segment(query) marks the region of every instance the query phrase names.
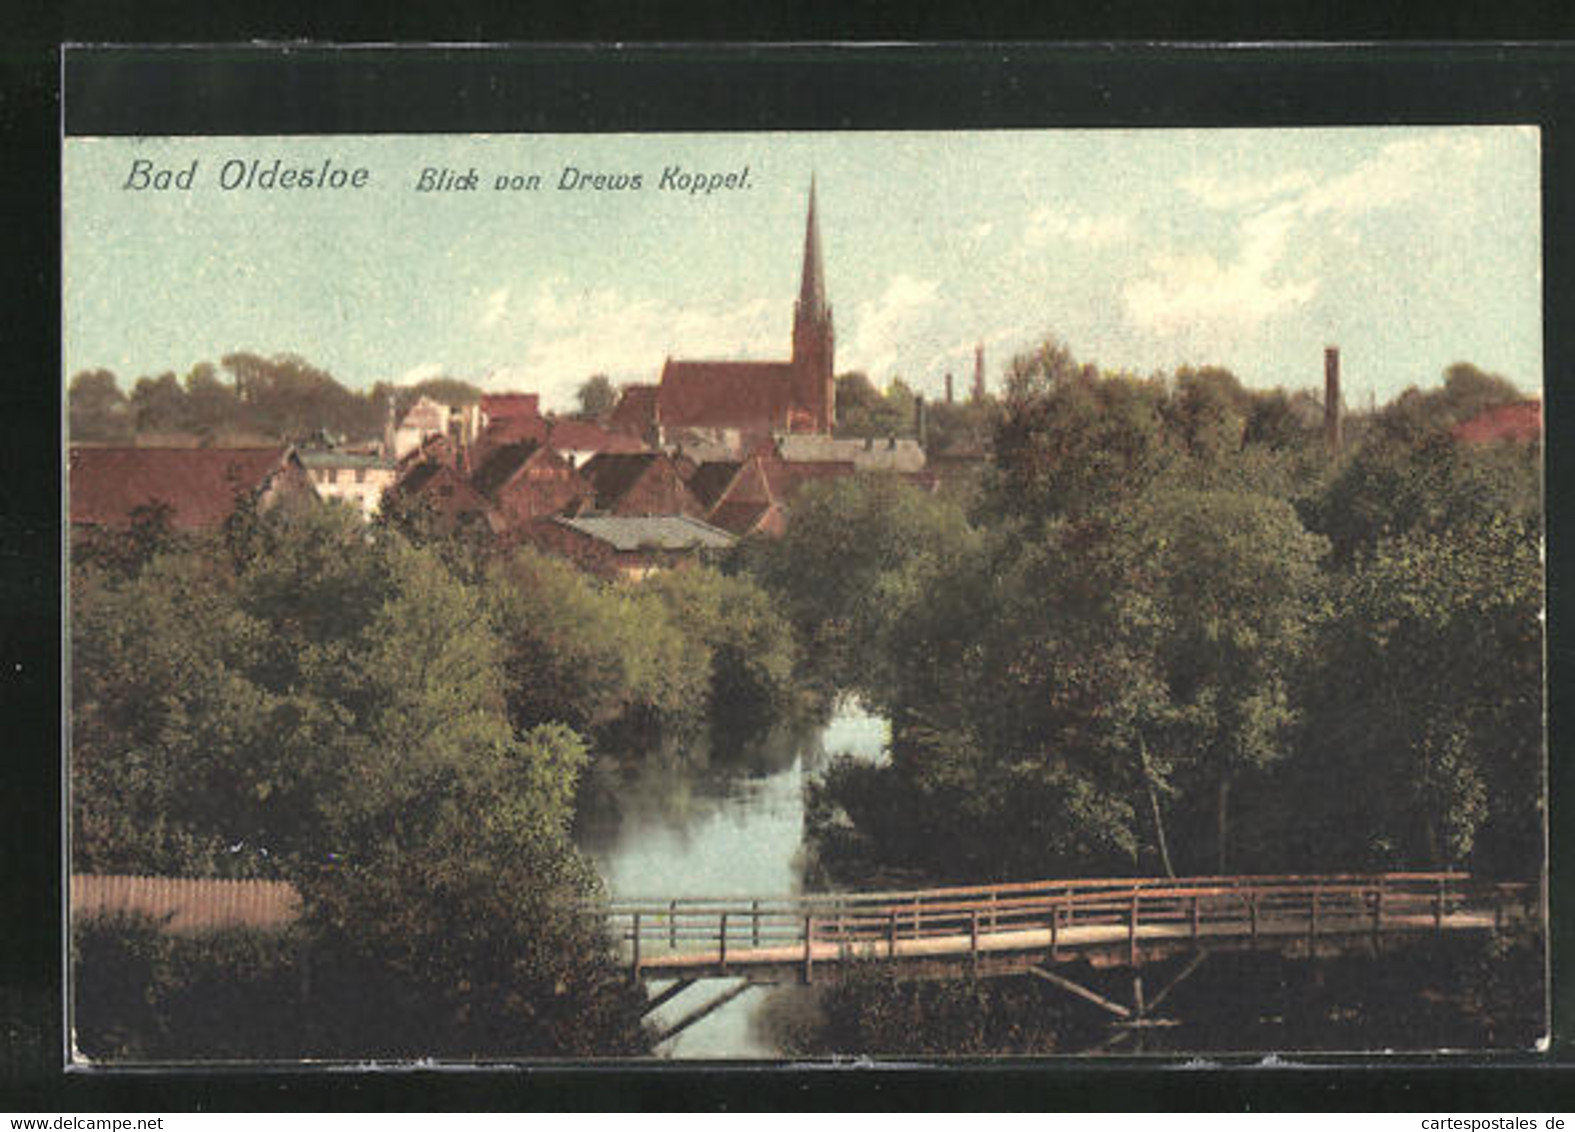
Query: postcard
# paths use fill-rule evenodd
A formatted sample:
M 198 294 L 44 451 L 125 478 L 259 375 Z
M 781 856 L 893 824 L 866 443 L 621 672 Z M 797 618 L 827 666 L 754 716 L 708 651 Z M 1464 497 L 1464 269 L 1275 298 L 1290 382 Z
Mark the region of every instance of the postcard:
M 1541 136 L 1533 125 L 1228 129 L 67 136 L 63 153 L 63 334 L 66 479 L 71 1062 L 77 1066 L 311 1063 L 1047 1059 L 1536 1050 L 1547 1038 Z

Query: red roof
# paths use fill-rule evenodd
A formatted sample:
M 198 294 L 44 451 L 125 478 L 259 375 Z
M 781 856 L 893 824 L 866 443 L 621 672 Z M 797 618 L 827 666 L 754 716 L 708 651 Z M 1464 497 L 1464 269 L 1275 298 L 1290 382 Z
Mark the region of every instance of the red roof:
M 855 475 L 856 468 L 852 461 L 791 461 L 761 458 L 759 462 L 773 496 L 780 500 L 788 500 L 807 483 L 815 480 Z
M 644 451 L 644 446 L 637 437 L 622 432 L 610 431 L 593 422 L 565 418 L 555 420 L 550 424 L 547 439 L 548 446 L 561 453 L 568 451 L 583 451 L 621 453 L 632 453 Z
M 657 403 L 658 387 L 654 385 L 640 384 L 623 386 L 621 398 L 608 417 L 608 427 L 614 430 L 637 436 L 643 436 L 653 424 Z
M 661 424 L 666 428 L 686 427 L 733 428 L 768 430 L 788 427 L 795 403 L 791 362 L 669 361 L 664 366 L 658 400 Z
M 72 447 L 69 457 L 70 522 L 121 527 L 129 525 L 137 508 L 162 504 L 169 506 L 169 522 L 174 529 L 185 530 L 219 526 L 230 517 L 240 499 L 260 491 L 293 457 L 289 448 L 276 446 L 263 448 L 184 448 Z
M 494 422 L 513 421 L 521 419 L 536 419 L 540 417 L 538 393 L 503 393 L 499 394 L 484 394 L 481 398 L 480 405 L 483 416 L 489 423 Z
M 1455 426 L 1451 432 L 1457 441 L 1472 444 L 1504 441 L 1519 442 L 1531 442 L 1541 437 L 1543 428 L 1542 405 L 1541 400 L 1529 400 L 1495 407 Z

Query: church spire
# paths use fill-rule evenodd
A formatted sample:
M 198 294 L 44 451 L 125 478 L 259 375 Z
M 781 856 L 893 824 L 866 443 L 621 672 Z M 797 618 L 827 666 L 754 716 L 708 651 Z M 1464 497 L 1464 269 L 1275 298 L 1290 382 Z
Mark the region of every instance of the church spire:
M 817 215 L 815 178 L 812 173 L 809 197 L 799 302 L 800 317 L 819 320 L 827 315 L 821 250 Z
M 831 309 L 827 302 L 818 223 L 815 180 L 812 174 L 806 224 L 800 295 L 794 309 L 792 377 L 797 403 L 808 419 L 810 430 L 819 433 L 830 433 L 835 420 L 834 353 L 834 334 Z

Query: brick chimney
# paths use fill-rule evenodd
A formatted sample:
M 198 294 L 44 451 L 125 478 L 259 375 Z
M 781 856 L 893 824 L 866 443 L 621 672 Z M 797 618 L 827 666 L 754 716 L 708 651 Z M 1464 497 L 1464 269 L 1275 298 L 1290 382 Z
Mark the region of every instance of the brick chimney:
M 948 405 L 953 404 L 954 400 L 953 373 L 947 372 L 945 376 L 945 401 Z
M 1337 346 L 1327 346 L 1324 353 L 1325 384 L 1324 423 L 1325 445 L 1330 456 L 1338 455 L 1342 445 L 1341 426 L 1341 405 L 1339 351 Z

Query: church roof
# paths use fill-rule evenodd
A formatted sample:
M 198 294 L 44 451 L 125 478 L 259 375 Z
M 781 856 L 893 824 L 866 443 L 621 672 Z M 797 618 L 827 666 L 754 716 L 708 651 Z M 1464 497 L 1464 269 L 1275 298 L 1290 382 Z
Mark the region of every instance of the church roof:
M 826 297 L 817 213 L 815 183 L 812 176 L 810 190 L 799 303 L 799 308 L 802 316 L 817 319 L 824 317 L 826 305 Z
M 779 428 L 785 426 L 795 405 L 792 362 L 698 361 L 669 360 L 664 367 L 658 398 L 661 424 L 668 428 L 688 426 L 719 428 Z

